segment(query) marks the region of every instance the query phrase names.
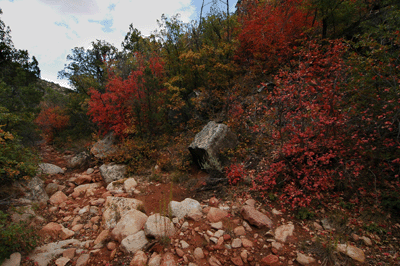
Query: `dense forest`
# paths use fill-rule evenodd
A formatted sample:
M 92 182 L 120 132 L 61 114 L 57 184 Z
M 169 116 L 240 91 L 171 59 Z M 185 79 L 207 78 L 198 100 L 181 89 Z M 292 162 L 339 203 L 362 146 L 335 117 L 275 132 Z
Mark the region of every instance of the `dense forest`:
M 162 16 L 158 22 L 158 28 L 149 36 L 144 36 L 131 24 L 120 49 L 103 40 L 93 40 L 90 50 L 76 46 L 67 57 L 68 63 L 58 76 L 68 80 L 74 90 L 68 91 L 51 90 L 39 82 L 40 74 L 37 60 L 26 51 L 15 48 L 12 41 L 10 28 L 0 20 L 0 180 L 3 184 L 34 175 L 36 158 L 31 146 L 41 138 L 61 149 L 85 149 L 84 143 L 112 131 L 118 136 L 121 148 L 113 160 L 128 164 L 131 172 L 138 172 L 155 164 L 168 171 L 187 171 L 192 163 L 187 148 L 194 135 L 210 120 L 225 123 L 238 135 L 240 145 L 226 154 L 231 163 L 221 170 L 234 186 L 246 182 L 261 197 L 278 197 L 283 204 L 290 204 L 294 209 L 315 204 L 321 198 L 339 193 L 348 201 L 355 204 L 371 198 L 383 208 L 398 214 L 400 204 L 399 183 L 400 161 L 400 87 L 400 4 L 394 0 L 295 0 L 273 1 L 242 0 L 238 2 L 235 13 L 227 13 L 229 4 L 212 7 L 209 13 L 190 23 L 183 23 L 178 15 L 169 18 Z

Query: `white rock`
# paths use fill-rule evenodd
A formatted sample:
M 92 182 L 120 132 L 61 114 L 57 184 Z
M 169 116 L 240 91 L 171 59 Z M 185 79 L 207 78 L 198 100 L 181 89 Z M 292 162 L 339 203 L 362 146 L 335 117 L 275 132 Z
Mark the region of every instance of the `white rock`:
M 169 204 L 169 209 L 173 217 L 178 217 L 176 218 L 181 219 L 183 218 L 191 211 L 196 210 L 200 212 L 202 211 L 200 203 L 198 201 L 188 198 L 187 198 L 181 202 L 173 201 L 172 200 Z
M 127 237 L 127 236 L 135 234 L 141 230 L 145 224 L 148 218 L 148 216 L 140 211 L 133 209 L 124 214 L 115 227 L 112 231 L 111 233 L 113 237 L 119 241 L 123 241 L 121 240 Z
M 294 229 L 294 225 L 292 224 L 286 224 L 278 227 L 275 231 L 275 238 L 276 240 L 284 243 L 285 242 L 286 242 L 287 237 L 292 236 L 293 234 Z
M 143 248 L 148 242 L 148 241 L 144 232 L 145 231 L 140 231 L 133 235 L 130 235 L 122 240 L 121 243 L 121 250 L 125 252 L 126 253 L 134 253 Z
M 162 216 L 159 213 L 149 216 L 145 224 L 144 229 L 146 236 L 156 237 L 171 236 L 175 234 L 175 228 L 172 222 L 168 217 Z

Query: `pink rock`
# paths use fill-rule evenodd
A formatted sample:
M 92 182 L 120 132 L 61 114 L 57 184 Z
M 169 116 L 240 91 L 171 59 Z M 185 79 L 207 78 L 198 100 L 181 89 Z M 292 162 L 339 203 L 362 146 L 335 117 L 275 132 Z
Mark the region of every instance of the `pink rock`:
M 83 228 L 83 224 L 78 224 L 74 225 L 71 229 L 72 231 L 76 232 L 82 229 Z
M 244 265 L 242 259 L 239 257 L 232 257 L 231 260 L 234 265 L 238 266 L 242 266 Z
M 208 261 L 210 265 L 211 266 L 222 266 L 222 264 L 216 257 L 212 256 L 208 259 Z
M 244 219 L 248 221 L 251 224 L 255 226 L 260 228 L 264 227 L 268 227 L 271 228 L 273 223 L 272 222 L 269 217 L 257 210 L 250 206 L 244 206 L 242 209 L 241 213 Z
M 228 213 L 225 211 L 218 208 L 211 207 L 207 215 L 207 219 L 211 222 L 216 223 L 214 222 L 218 222 L 227 217 L 228 217 Z
M 184 251 L 182 249 L 176 248 L 176 254 L 180 257 L 182 258 L 184 255 Z
M 62 191 L 58 191 L 52 195 L 49 200 L 51 204 L 56 205 L 58 205 L 66 201 L 68 198 Z
M 218 199 L 215 197 L 213 197 L 209 199 L 209 206 L 213 207 L 217 207 L 219 203 Z
M 194 250 L 194 254 L 193 252 L 194 257 L 198 260 L 203 259 L 205 257 L 203 251 L 200 247 L 198 247 Z
M 43 235 L 48 235 L 51 237 L 58 237 L 60 233 L 62 230 L 63 226 L 57 223 L 51 222 L 50 222 L 41 229 L 40 234 Z
M 245 248 L 249 248 L 254 246 L 253 242 L 251 240 L 245 238 L 241 239 L 242 241 L 242 246 Z
M 168 252 L 164 254 L 162 258 L 160 266 L 175 266 L 177 265 L 174 257 L 172 253 Z
M 239 226 L 239 227 L 234 228 L 234 232 L 236 236 L 242 236 L 246 234 L 246 231 L 244 227 L 243 226 Z
M 147 256 L 144 252 L 139 250 L 135 254 L 129 265 L 132 266 L 146 266 L 147 264 L 147 260 L 148 260 Z
M 76 266 L 83 266 L 87 265 L 88 259 L 89 261 L 90 255 L 88 254 L 84 254 L 82 255 L 77 259 Z
M 76 252 L 76 248 L 70 248 L 68 249 L 63 252 L 63 257 L 65 257 L 71 259 L 75 257 Z
M 107 237 L 108 237 L 110 233 L 109 230 L 103 230 L 97 237 L 94 241 L 94 243 L 93 241 L 94 245 L 96 245 L 104 242 Z
M 111 251 L 115 249 L 116 249 L 116 243 L 114 242 L 109 242 L 107 245 L 107 249 Z
M 264 266 L 272 266 L 279 265 L 279 260 L 278 256 L 271 254 L 265 257 L 261 260 L 261 265 Z

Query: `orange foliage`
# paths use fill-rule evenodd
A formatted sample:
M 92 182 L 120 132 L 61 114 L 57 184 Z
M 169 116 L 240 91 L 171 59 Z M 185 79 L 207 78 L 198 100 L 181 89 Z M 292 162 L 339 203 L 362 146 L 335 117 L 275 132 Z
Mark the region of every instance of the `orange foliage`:
M 34 122 L 40 127 L 45 135 L 46 141 L 51 142 L 54 138 L 59 132 L 67 127 L 69 122 L 69 116 L 64 114 L 61 107 L 49 107 L 45 106 L 41 111 L 37 117 Z

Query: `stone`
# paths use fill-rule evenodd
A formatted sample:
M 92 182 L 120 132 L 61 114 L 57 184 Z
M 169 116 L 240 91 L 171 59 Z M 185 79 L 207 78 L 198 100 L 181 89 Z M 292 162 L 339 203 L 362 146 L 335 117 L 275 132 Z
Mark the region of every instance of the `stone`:
M 315 229 L 315 230 L 322 231 L 323 229 L 323 228 L 319 223 L 315 222 L 314 221 L 313 225 Z
M 77 195 L 78 198 L 81 194 L 84 194 L 91 190 L 94 190 L 99 188 L 102 187 L 102 183 L 98 182 L 99 183 L 93 183 L 80 185 L 74 188 L 74 190 L 73 194 Z
M 246 231 L 244 227 L 243 226 L 239 226 L 235 228 L 234 229 L 234 234 L 237 236 L 242 236 L 246 234 Z
M 96 158 L 102 159 L 116 152 L 116 147 L 115 149 L 114 144 L 116 140 L 115 136 L 113 132 L 109 132 L 102 140 L 100 140 L 94 144 L 90 151 Z
M 184 255 L 185 254 L 183 250 L 179 248 L 176 248 L 175 251 L 178 256 L 182 258 Z
M 93 243 L 96 246 L 102 246 L 107 238 L 109 237 L 110 233 L 110 231 L 106 229 L 102 231 L 96 238 Z
M 131 195 L 134 194 L 135 190 L 135 189 L 137 186 L 138 185 L 135 179 L 136 178 L 129 178 L 125 180 L 124 184 L 124 188 L 125 192 L 131 194 Z
M 256 203 L 257 202 L 253 199 L 250 199 L 246 200 L 245 204 L 249 206 L 254 208 Z
M 58 205 L 66 201 L 67 201 L 68 197 L 61 191 L 58 191 L 52 195 L 49 200 L 50 203 L 54 205 Z
M 91 175 L 83 174 L 79 174 L 81 175 L 77 176 L 74 182 L 79 185 L 89 183 L 92 181 L 92 177 Z
M 55 164 L 46 163 L 42 163 L 38 165 L 39 167 L 38 171 L 40 175 L 41 174 L 46 174 L 50 175 L 59 174 L 64 174 L 64 170 L 58 166 L 54 165 Z
M 228 212 L 225 211 L 218 208 L 212 207 L 211 207 L 207 215 L 207 219 L 211 222 L 214 223 L 218 222 L 227 217 L 228 217 Z
M 198 247 L 194 250 L 193 254 L 195 258 L 195 259 L 199 260 L 204 258 L 205 256 L 203 251 L 202 248 Z
M 213 207 L 217 207 L 219 203 L 218 199 L 215 197 L 213 197 L 209 199 L 209 206 Z
M 242 240 L 239 238 L 237 238 L 233 240 L 231 245 L 233 249 L 234 248 L 240 248 L 242 245 Z
M 23 184 L 27 181 L 18 181 L 17 186 L 21 187 L 24 191 L 25 196 L 24 194 L 25 199 L 41 203 L 46 203 L 49 199 L 49 197 L 45 190 L 44 181 L 38 177 L 36 176 L 31 179 L 25 184 Z
M 148 266 L 160 266 L 162 257 L 161 255 L 156 253 L 155 251 L 150 258 L 148 262 Z
M 67 228 L 64 228 L 63 225 L 60 233 L 60 235 L 59 233 L 61 239 L 64 240 L 65 240 L 75 235 L 75 232 Z
M 88 153 L 84 151 L 82 152 L 81 152 L 71 158 L 70 159 L 68 163 L 70 168 L 79 168 L 85 166 L 89 161 L 90 157 Z
M 120 242 L 123 239 L 129 235 L 131 235 L 135 234 L 141 230 L 145 224 L 148 218 L 148 216 L 140 211 L 134 209 L 125 213 L 122 217 L 118 222 L 112 231 L 111 234 L 114 238 Z
M 347 255 L 351 258 L 359 262 L 364 263 L 365 261 L 365 255 L 363 251 L 359 248 L 346 244 L 339 244 L 338 243 L 337 248 L 338 251 Z
M 142 251 L 140 250 L 136 252 L 129 265 L 132 266 L 146 266 L 147 264 L 147 259 L 148 261 L 147 255 Z
M 242 246 L 245 248 L 250 248 L 254 246 L 253 242 L 250 240 L 246 238 L 241 239 L 242 241 Z
M 242 259 L 239 257 L 232 257 L 231 260 L 234 265 L 238 266 L 242 266 L 244 265 Z
M 321 220 L 322 225 L 325 230 L 333 230 L 334 228 L 331 224 L 328 218 L 325 218 Z
M 224 163 L 221 161 L 220 154 L 226 150 L 236 147 L 237 143 L 237 138 L 225 124 L 218 124 L 214 121 L 210 121 L 195 137 L 194 141 L 189 145 L 189 150 L 192 155 L 194 162 L 203 169 L 214 170 L 220 170 Z
M 21 262 L 21 254 L 18 252 L 11 254 L 10 258 L 6 259 L 1 265 L 2 266 L 19 266 Z
M 169 252 L 165 253 L 162 257 L 162 258 L 160 266 L 175 266 L 177 265 L 174 257 L 172 253 Z
M 241 214 L 246 221 L 252 225 L 253 225 L 259 228 L 266 227 L 271 228 L 273 224 L 270 218 L 266 215 L 257 210 L 250 206 L 247 205 L 242 208 L 241 213 Z
M 84 226 L 83 224 L 78 224 L 74 225 L 71 229 L 72 231 L 76 232 L 81 230 Z
M 70 260 L 70 259 L 65 257 L 61 257 L 59 258 L 55 261 L 55 265 L 58 266 L 65 266 Z
M 168 217 L 162 216 L 158 213 L 157 213 L 148 217 L 148 218 L 144 226 L 144 231 L 146 235 L 146 236 L 155 237 L 162 237 L 167 236 L 167 237 L 171 236 L 175 234 L 175 229 L 174 225 L 170 219 Z
M 282 249 L 283 248 L 283 244 L 279 242 L 275 242 L 277 241 L 271 243 L 272 248 L 274 248 L 278 251 Z
M 125 192 L 124 187 L 124 179 L 119 180 L 115 181 L 114 181 L 108 184 L 106 189 L 112 193 L 114 194 L 123 193 Z
M 253 229 L 251 227 L 246 221 L 243 221 L 242 224 L 246 231 L 252 232 Z
M 313 258 L 309 256 L 307 256 L 299 252 L 298 251 L 296 260 L 299 264 L 304 265 L 308 265 L 316 262 L 317 261 Z
M 66 250 L 63 253 L 63 257 L 65 257 L 71 259 L 75 257 L 76 253 L 76 248 L 70 248 Z
M 36 217 L 36 215 L 34 211 L 33 210 L 31 205 L 27 205 L 29 206 L 22 206 L 14 207 L 16 211 L 12 211 L 11 217 L 12 221 L 17 223 L 22 222 L 27 222 Z
M 246 250 L 242 250 L 241 254 L 240 252 L 240 256 L 245 264 L 246 263 L 248 262 L 249 252 Z
M 180 242 L 182 248 L 185 249 L 189 248 L 190 246 L 186 241 L 182 240 Z
M 51 222 L 47 224 L 40 230 L 40 234 L 43 235 L 49 236 L 51 238 L 58 238 L 62 230 L 63 226 L 60 224 L 53 222 Z
M 201 213 L 201 206 L 199 202 L 193 199 L 187 198 L 186 199 L 180 202 L 175 201 L 171 201 L 168 206 L 170 212 L 172 216 L 172 217 L 176 217 L 179 219 L 185 218 L 188 213 L 193 210 L 195 210 Z
M 134 253 L 142 249 L 148 242 L 144 231 L 142 230 L 133 235 L 130 235 L 123 239 L 120 246 L 121 250 L 126 253 Z
M 88 254 L 84 254 L 80 256 L 79 256 L 78 260 L 77 258 L 76 266 L 83 266 L 87 265 L 88 259 L 89 261 L 90 255 Z
M 59 187 L 59 185 L 55 183 L 50 183 L 46 186 L 45 190 L 49 197 L 50 196 L 54 194 L 54 193 L 58 191 Z
M 278 256 L 271 254 L 263 258 L 260 262 L 262 266 L 272 266 L 279 265 L 279 260 Z
M 37 263 L 38 266 L 45 266 L 49 265 L 50 261 L 61 254 L 67 249 L 63 248 L 65 247 L 69 248 L 71 244 L 72 245 L 81 246 L 82 244 L 81 242 L 75 239 L 68 239 L 70 240 L 59 241 L 54 243 L 50 243 L 43 246 L 38 247 L 33 250 L 32 253 L 27 256 L 32 260 Z
M 223 224 L 221 220 L 220 222 L 214 223 L 209 224 L 211 225 L 211 228 L 218 230 L 222 229 L 223 228 Z
M 131 198 L 118 197 L 114 197 L 108 196 L 104 205 L 104 210 L 102 218 L 105 229 L 111 229 L 115 227 L 119 221 L 125 214 L 131 210 L 136 209 L 140 206 L 143 206 L 143 202 L 139 200 Z
M 286 242 L 287 237 L 292 236 L 293 234 L 294 229 L 294 225 L 292 224 L 284 224 L 286 225 L 282 225 L 277 228 L 276 227 L 275 234 L 275 238 L 278 242 L 279 241 L 283 243 Z
M 372 242 L 371 239 L 365 236 L 360 237 L 358 238 L 361 239 L 364 243 L 364 244 L 368 246 L 372 246 Z
M 120 180 L 125 178 L 126 172 L 126 165 L 121 165 L 113 163 L 109 163 L 111 164 L 104 164 L 99 168 L 101 176 L 107 185 L 112 182 L 115 181 Z
M 208 259 L 208 263 L 211 265 L 209 266 L 222 266 L 222 264 L 216 257 L 212 256 Z

